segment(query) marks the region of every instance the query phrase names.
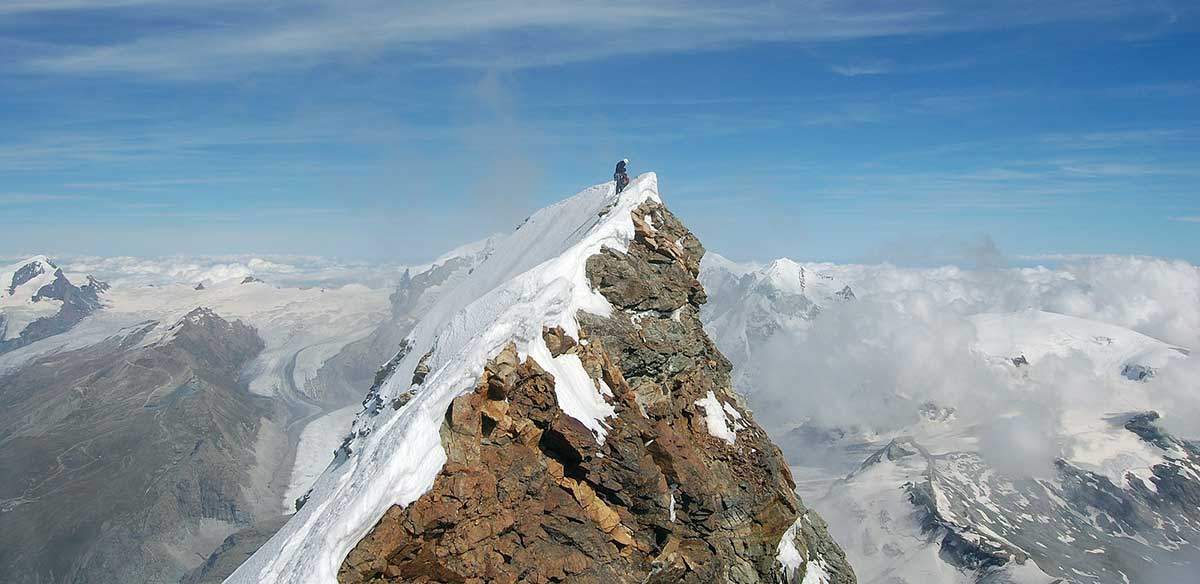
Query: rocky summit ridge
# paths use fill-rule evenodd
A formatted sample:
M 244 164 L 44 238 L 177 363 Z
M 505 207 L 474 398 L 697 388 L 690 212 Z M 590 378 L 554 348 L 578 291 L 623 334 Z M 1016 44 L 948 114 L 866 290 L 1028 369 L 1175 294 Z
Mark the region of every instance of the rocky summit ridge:
M 731 387 L 729 363 L 704 333 L 698 313 L 707 296 L 697 278 L 704 247 L 660 201 L 654 174 L 640 176 L 620 195 L 608 182 L 531 216 L 452 293 L 418 325 L 343 445 L 344 459 L 331 465 L 295 518 L 231 577 L 229 582 L 290 581 L 302 574 L 312 582 L 726 582 L 853 583 L 855 575 L 821 519 L 799 501 L 786 461 Z

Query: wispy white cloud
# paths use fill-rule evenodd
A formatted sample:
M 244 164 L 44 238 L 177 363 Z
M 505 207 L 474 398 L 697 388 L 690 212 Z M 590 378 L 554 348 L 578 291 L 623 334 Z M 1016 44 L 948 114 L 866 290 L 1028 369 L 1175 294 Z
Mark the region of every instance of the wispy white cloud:
M 1170 218 L 1172 221 L 1190 223 L 1200 223 L 1200 216 L 1178 216 Z
M 245 182 L 246 178 L 224 177 L 196 177 L 192 178 L 173 178 L 109 181 L 67 182 L 63 184 L 65 188 L 104 191 L 135 191 L 156 190 L 166 187 L 201 186 Z
M 1042 253 L 1038 254 L 1029 254 L 1016 256 L 1015 259 L 1022 261 L 1033 262 L 1047 262 L 1051 263 L 1068 262 L 1078 262 L 1101 259 L 1109 256 L 1105 254 L 1058 253 Z
M 850 77 L 894 74 L 908 74 L 938 72 L 965 68 L 974 64 L 974 60 L 965 58 L 948 61 L 898 63 L 888 59 L 860 60 L 842 64 L 834 64 L 829 67 L 832 72 L 840 76 Z
M 83 122 L 78 129 L 70 128 L 27 135 L 12 133 L 0 138 L 0 169 L 12 171 L 43 171 L 63 167 L 186 158 L 190 160 L 220 158 L 222 149 L 248 146 L 280 148 L 329 143 L 366 142 L 392 132 L 410 139 L 418 137 L 413 132 L 363 112 L 359 121 L 305 118 L 301 116 L 282 121 L 258 120 L 244 124 L 220 125 L 214 122 L 181 123 L 178 119 L 146 120 L 123 124 L 120 132 L 98 130 Z M 131 181 L 89 181 L 83 188 L 134 186 Z M 368 120 L 377 124 L 374 129 L 358 130 Z M 196 180 L 195 179 L 144 179 L 150 181 Z M 151 186 L 149 182 L 142 182 L 141 187 Z M 157 186 L 168 186 L 165 181 Z
M 49 194 L 41 193 L 0 193 L 0 205 L 23 205 L 78 200 L 85 198 L 77 195 Z
M 831 65 L 830 70 L 839 75 L 847 77 L 878 75 L 889 73 L 894 70 L 892 63 L 885 61 L 870 62 L 841 65 Z
M 555 108 L 579 107 L 597 109 L 609 104 L 544 104 L 534 101 L 540 111 L 550 113 L 497 125 L 478 116 L 455 118 L 436 126 L 409 124 L 393 115 L 364 106 L 353 111 L 323 110 L 319 113 L 281 114 L 278 119 L 255 119 L 231 123 L 209 120 L 151 119 L 120 123 L 120 131 L 96 127 L 90 119 L 75 123 L 62 122 L 54 131 L 31 133 L 12 132 L 0 137 L 0 171 L 40 173 L 67 168 L 130 166 L 145 168 L 152 162 L 224 160 L 230 149 L 253 147 L 258 152 L 278 153 L 315 146 L 364 147 L 374 154 L 389 145 L 418 143 L 461 144 L 464 140 L 494 148 L 588 145 L 607 138 L 610 127 L 591 118 L 554 113 Z M 625 115 L 619 122 L 626 140 L 647 143 L 675 142 L 789 127 L 844 126 L 877 122 L 893 114 L 877 103 L 849 99 L 772 102 L 769 112 L 761 101 L 736 99 L 692 102 L 696 107 L 678 107 Z M 221 176 L 156 176 L 115 180 L 79 180 L 63 183 L 62 188 L 87 192 L 149 192 L 254 183 L 269 169 L 259 166 L 259 173 L 235 175 L 227 166 Z M 319 164 L 288 170 L 290 178 L 331 171 L 345 171 L 371 164 L 367 157 L 359 160 L 324 160 Z M 745 104 L 735 112 L 719 107 L 731 103 Z M 263 164 L 289 164 L 286 159 Z
M 1200 95 L 1200 82 L 1187 81 L 1185 82 L 1143 83 L 1110 88 L 1102 92 L 1105 95 L 1114 97 L 1131 98 L 1162 97 L 1176 98 Z
M 1066 21 L 1098 21 L 1151 10 L 1139 3 L 1125 1 L 1037 3 L 1019 0 L 981 10 L 942 0 L 922 0 L 901 6 L 879 0 L 791 3 L 756 1 L 731 6 L 720 2 L 665 2 L 540 0 L 516 3 L 493 0 L 423 3 L 312 0 L 279 11 L 274 5 L 240 4 L 225 6 L 225 15 L 215 23 L 197 19 L 189 6 L 155 8 L 179 16 L 185 27 L 153 32 L 98 46 L 62 46 L 24 60 L 27 67 L 36 71 L 69 74 L 127 73 L 172 78 L 228 77 L 262 69 L 299 66 L 345 58 L 358 59 L 389 55 L 391 64 L 512 68 L 561 64 L 628 54 L 716 49 L 759 42 L 793 42 L 816 43 L 889 36 L 922 35 Z M 8 12 L 86 9 L 80 0 L 54 0 L 40 10 L 34 1 L 8 5 Z M 122 9 L 153 0 L 107 0 L 98 4 L 120 14 Z M 864 74 L 871 68 L 849 66 L 844 72 Z
M 83 10 L 107 10 L 136 7 L 154 4 L 164 4 L 168 0 L 10 0 L 0 5 L 0 15 L 11 15 Z
M 1045 134 L 1041 139 L 1044 143 L 1064 148 L 1083 150 L 1105 149 L 1152 144 L 1162 144 L 1200 140 L 1200 132 L 1190 126 L 1180 128 L 1142 128 L 1123 130 L 1113 130 L 1086 132 Z
M 1193 165 L 1143 164 L 1139 164 L 1116 162 L 1084 162 L 1080 163 L 1064 163 L 1059 167 L 1064 173 L 1090 177 L 1138 177 L 1162 175 L 1193 176 L 1200 175 L 1200 170 Z

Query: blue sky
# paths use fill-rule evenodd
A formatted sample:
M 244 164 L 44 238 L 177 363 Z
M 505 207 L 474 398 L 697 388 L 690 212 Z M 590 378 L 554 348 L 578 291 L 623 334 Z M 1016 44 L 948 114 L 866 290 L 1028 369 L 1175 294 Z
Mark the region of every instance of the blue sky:
M 281 253 L 418 261 L 489 233 L 509 230 L 532 210 L 610 177 L 614 160 L 629 156 L 634 172 L 657 170 L 666 201 L 714 250 L 739 260 L 790 256 L 801 260 L 967 263 L 998 251 L 1014 264 L 1072 254 L 1150 254 L 1200 262 L 1200 18 L 1195 3 L 1111 0 L 1046 2 L 914 1 L 679 3 L 559 1 L 402 3 L 365 1 L 237 2 L 186 0 L 8 0 L 0 5 L 0 250 L 9 256 L 27 252 L 110 255 Z

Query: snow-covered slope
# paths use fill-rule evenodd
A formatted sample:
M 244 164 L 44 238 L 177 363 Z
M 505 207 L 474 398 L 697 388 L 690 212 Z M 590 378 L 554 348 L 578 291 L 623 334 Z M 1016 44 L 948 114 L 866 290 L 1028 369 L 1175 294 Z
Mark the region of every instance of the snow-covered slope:
M 1079 468 L 1105 476 L 1115 484 L 1124 486 L 1127 473 L 1147 481 L 1152 475 L 1152 467 L 1165 461 L 1166 452 L 1142 439 L 1112 420 L 1124 414 L 1162 409 L 1164 404 L 1157 397 L 1155 384 L 1149 383 L 1157 371 L 1170 367 L 1173 361 L 1189 358 L 1190 350 L 1176 347 L 1119 326 L 1040 311 L 1024 311 L 1017 313 L 975 315 L 972 319 L 978 334 L 977 351 L 986 358 L 1015 373 L 1014 384 L 1027 384 L 1039 389 L 1041 371 L 1012 363 L 1041 363 L 1049 358 L 1066 359 L 1085 359 L 1093 375 L 1088 381 L 1095 384 L 1088 392 L 1068 393 L 1059 413 L 1060 434 L 1067 442 L 1063 458 Z
M 346 384 L 357 390 L 353 403 L 307 425 L 300 436 L 296 461 L 283 503 L 286 512 L 291 513 L 297 500 L 303 497 L 318 476 L 333 459 L 333 454 L 345 437 L 359 411 L 362 392 L 376 387 L 407 345 L 406 339 L 420 319 L 441 296 L 454 288 L 491 254 L 498 235 L 485 240 L 461 247 L 438 258 L 431 263 L 406 270 L 389 298 L 391 305 L 391 319 L 377 326 L 370 335 L 351 343 L 338 342 L 342 348 L 338 355 L 324 362 L 308 382 L 316 388 Z
M 1153 370 L 1167 365 L 1171 360 L 1187 356 L 1190 351 L 1166 343 L 1123 327 L 1090 320 L 1042 311 L 1030 310 L 1012 313 L 985 313 L 971 316 L 977 332 L 976 348 L 984 355 L 1009 359 L 1023 356 L 1030 362 L 1038 361 L 1048 356 L 1066 357 L 1078 353 L 1086 356 L 1095 367 L 1094 371 L 1099 375 L 1125 371 L 1139 366 Z
M 608 315 L 609 303 L 588 285 L 585 277 L 586 259 L 604 247 L 623 250 L 635 232 L 630 213 L 645 200 L 658 200 L 656 175 L 648 174 L 638 177 L 621 195 L 614 195 L 611 184 L 594 187 L 533 215 L 512 234 L 496 244 L 494 252 L 462 283 L 433 306 L 410 335 L 410 349 L 355 422 L 355 435 L 346 446 L 352 454 L 343 462 L 331 466 L 317 482 L 307 503 L 287 525 L 230 578 L 230 582 L 336 582 L 338 567 L 349 552 L 392 504 L 409 504 L 429 489 L 445 458 L 437 433 L 450 401 L 476 384 L 486 362 L 511 341 L 560 381 L 554 389 L 562 408 L 602 439 L 610 408 L 573 355 L 552 357 L 541 335 L 544 327 L 560 327 L 571 335 L 577 334 L 576 311 Z M 430 370 L 410 404 L 399 410 L 382 406 L 409 390 L 414 369 L 423 362 Z

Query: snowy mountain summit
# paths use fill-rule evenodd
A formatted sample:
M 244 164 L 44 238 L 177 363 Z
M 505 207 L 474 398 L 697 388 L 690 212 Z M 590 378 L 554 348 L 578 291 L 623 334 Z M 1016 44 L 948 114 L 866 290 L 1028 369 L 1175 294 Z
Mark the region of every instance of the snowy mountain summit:
M 89 276 L 85 285 L 77 286 L 68 279 L 60 268 L 47 257 L 39 255 L 0 269 L 0 353 L 4 353 L 69 329 L 100 306 L 100 295 L 108 289 L 108 285 Z
M 821 265 L 804 265 L 787 258 L 779 258 L 765 265 L 735 263 L 714 252 L 704 257 L 699 277 L 711 299 L 702 316 L 706 329 L 716 343 L 735 365 L 735 388 L 743 392 L 750 391 L 761 384 L 755 369 L 741 366 L 772 342 L 774 336 L 780 333 L 795 333 L 805 330 L 823 309 L 836 303 L 855 300 L 855 294 L 850 285 L 824 270 Z
M 338 454 L 289 523 L 232 575 L 228 582 L 739 582 L 851 583 L 855 577 L 821 519 L 801 504 L 784 458 L 731 388 L 730 366 L 703 331 L 697 314 L 707 295 L 697 278 L 704 247 L 661 203 L 654 173 L 639 176 L 619 195 L 610 181 L 533 214 L 513 233 L 495 240 L 487 257 L 425 312 L 372 390 Z

